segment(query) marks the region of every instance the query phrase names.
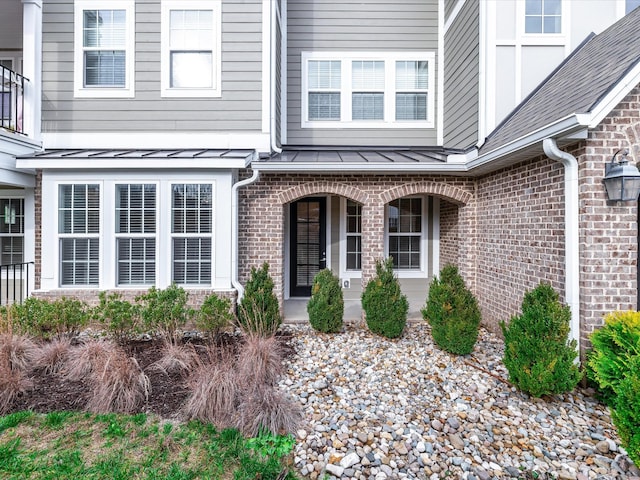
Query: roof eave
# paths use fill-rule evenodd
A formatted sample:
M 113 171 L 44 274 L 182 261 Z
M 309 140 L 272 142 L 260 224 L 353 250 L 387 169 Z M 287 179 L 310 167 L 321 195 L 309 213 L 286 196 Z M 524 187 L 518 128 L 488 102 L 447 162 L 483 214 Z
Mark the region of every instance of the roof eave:
M 17 158 L 16 163 L 18 168 L 53 169 L 92 169 L 123 169 L 127 170 L 134 169 L 191 169 L 238 169 L 247 168 L 254 156 L 250 154 L 245 157 L 222 157 L 165 159 L 153 158 L 111 158 L 107 159 L 93 158 L 40 158 L 36 157 L 26 158 Z
M 311 163 L 295 162 L 254 162 L 251 167 L 261 172 L 274 173 L 319 172 L 330 173 L 330 172 L 341 173 L 364 173 L 387 174 L 416 173 L 446 174 L 459 175 L 467 173 L 467 169 L 465 165 L 460 163 L 453 164 L 449 163 L 414 163 L 400 164 L 396 163 L 392 164 L 384 163 L 374 164 L 352 163 L 325 163 L 315 162 Z

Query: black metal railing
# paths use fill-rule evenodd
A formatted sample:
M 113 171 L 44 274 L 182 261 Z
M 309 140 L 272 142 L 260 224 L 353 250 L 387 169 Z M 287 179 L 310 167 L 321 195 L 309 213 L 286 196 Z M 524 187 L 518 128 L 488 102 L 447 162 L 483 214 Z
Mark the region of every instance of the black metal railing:
M 29 286 L 30 270 L 35 266 L 34 262 L 19 263 L 4 265 L 0 265 L 0 305 L 6 305 L 16 303 L 21 303 L 30 295 Z
M 24 134 L 24 121 L 23 117 L 24 107 L 24 86 L 27 79 L 21 75 L 5 67 L 0 65 L 0 127 L 13 132 Z

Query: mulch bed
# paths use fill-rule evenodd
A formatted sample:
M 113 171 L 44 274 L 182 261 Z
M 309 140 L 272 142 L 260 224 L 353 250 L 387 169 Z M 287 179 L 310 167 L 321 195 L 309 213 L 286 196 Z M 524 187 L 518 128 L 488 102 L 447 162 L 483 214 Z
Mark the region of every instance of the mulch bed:
M 147 400 L 136 413 L 152 413 L 164 418 L 179 418 L 182 406 L 186 400 L 188 393 L 184 386 L 184 377 L 179 374 L 170 374 L 155 368 L 148 368 L 162 357 L 162 341 L 157 339 L 145 341 L 131 341 L 125 347 L 130 356 L 135 358 L 150 380 L 151 392 Z M 60 374 L 45 373 L 43 369 L 36 369 L 30 375 L 33 382 L 33 388 L 15 399 L 7 413 L 28 410 L 40 413 L 48 413 L 54 411 L 82 411 L 89 400 L 90 388 L 86 381 L 69 381 Z M 213 340 L 219 348 L 237 352 L 242 342 L 241 336 L 222 333 Z M 296 353 L 290 343 L 291 334 L 285 331 L 277 333 L 286 359 Z M 196 344 L 202 344 L 201 340 L 196 338 L 185 340 Z

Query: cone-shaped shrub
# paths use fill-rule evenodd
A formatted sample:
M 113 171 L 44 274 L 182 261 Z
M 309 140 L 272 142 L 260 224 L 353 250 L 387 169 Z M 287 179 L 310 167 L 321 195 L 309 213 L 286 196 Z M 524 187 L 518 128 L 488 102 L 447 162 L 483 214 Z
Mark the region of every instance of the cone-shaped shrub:
M 624 312 L 613 312 L 604 317 L 605 325 L 593 333 L 590 338 L 593 348 L 588 357 L 588 368 L 587 373 L 590 378 L 596 382 L 604 400 L 609 406 L 613 406 L 617 386 L 624 378 L 630 367 L 630 363 L 633 357 L 640 356 L 640 312 L 628 311 Z
M 266 335 L 274 334 L 282 321 L 278 300 L 273 291 L 274 285 L 273 281 L 268 272 L 269 265 L 265 262 L 259 270 L 252 266 L 250 277 L 245 287 L 245 292 L 238 309 L 238 323 L 240 328 L 245 332 Z
M 544 395 L 563 393 L 572 390 L 581 379 L 581 373 L 574 361 L 578 355 L 575 340 L 568 341 L 571 314 L 569 308 L 560 303 L 558 295 L 550 285 L 541 283 L 538 287 L 526 293 L 522 303 L 522 314 L 511 318 L 510 323 L 500 322 L 505 341 L 504 363 L 509 372 L 510 381 L 523 391 L 537 397 Z
M 436 344 L 442 349 L 448 352 L 459 355 L 466 355 L 472 351 L 477 340 L 481 316 L 477 302 L 470 290 L 468 290 L 456 266 L 448 265 L 441 270 L 439 278 L 435 276 L 431 283 L 426 306 L 422 311 L 423 318 L 428 321 L 432 328 L 431 333 Z
M 326 333 L 332 333 L 339 332 L 342 328 L 343 324 L 344 306 L 343 294 L 338 277 L 333 274 L 329 269 L 323 269 L 314 277 L 311 295 L 307 308 L 310 324 L 315 330 Z
M 408 302 L 406 296 L 402 294 L 398 280 L 394 275 L 392 257 L 384 261 L 376 261 L 376 276 L 368 282 L 361 297 L 363 310 L 365 311 L 367 325 L 372 332 L 390 338 L 396 338 L 401 335 L 406 324 L 408 309 Z
M 616 427 L 621 440 L 622 445 L 628 453 L 630 459 L 638 466 L 640 466 L 640 355 L 635 355 L 629 362 L 629 369 L 616 387 L 616 396 L 612 416 L 613 422 Z

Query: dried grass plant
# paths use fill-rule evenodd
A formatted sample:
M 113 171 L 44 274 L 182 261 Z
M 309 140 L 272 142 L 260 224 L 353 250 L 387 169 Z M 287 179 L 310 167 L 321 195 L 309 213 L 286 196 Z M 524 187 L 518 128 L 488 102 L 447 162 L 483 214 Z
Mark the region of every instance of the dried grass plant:
M 181 344 L 171 341 L 165 341 L 162 347 L 163 354 L 161 358 L 149 367 L 154 368 L 166 373 L 175 373 L 183 375 L 193 370 L 199 363 L 199 355 L 192 344 Z
M 92 389 L 91 396 L 87 404 L 87 410 L 96 413 L 107 413 L 111 412 L 126 413 L 131 413 L 148 399 L 151 388 L 149 379 L 134 358 L 128 357 L 122 349 L 116 348 L 108 357 L 101 371 L 94 371 L 90 378 Z
M 203 356 L 205 360 L 196 366 L 187 380 L 186 387 L 190 393 L 184 407 L 184 414 L 189 419 L 195 419 L 213 424 L 219 428 L 226 428 L 233 425 L 239 397 L 241 391 L 235 366 L 235 358 L 231 353 L 209 346 Z
M 28 372 L 32 368 L 36 357 L 37 347 L 35 343 L 28 337 L 24 335 L 12 333 L 4 333 L 0 335 L 0 362 L 4 367 L 14 371 L 19 371 L 23 373 Z
M 67 337 L 57 337 L 50 341 L 42 344 L 38 346 L 35 356 L 34 367 L 44 369 L 45 373 L 49 374 L 58 373 L 62 370 L 66 363 L 71 350 L 71 340 Z
M 20 370 L 13 370 L 7 367 L 7 363 L 3 362 L 0 365 L 0 414 L 4 414 L 7 413 L 14 399 L 19 395 L 25 392 L 33 387 L 33 383 L 26 373 Z
M 247 437 L 256 437 L 263 428 L 269 431 L 274 435 L 292 433 L 301 425 L 303 417 L 301 407 L 289 396 L 275 387 L 267 385 L 259 385 L 244 394 L 237 410 L 235 426 Z
M 268 308 L 261 304 L 245 296 L 242 301 L 238 306 L 238 316 L 237 325 L 244 334 L 253 336 L 268 337 L 274 336 L 278 329 L 281 323 L 280 316 L 276 317 L 272 310 L 275 308 Z
M 245 335 L 245 342 L 240 352 L 237 366 L 241 384 L 246 386 L 251 385 L 260 385 L 265 384 L 271 386 L 276 385 L 284 371 L 283 360 L 283 353 L 281 345 L 275 336 L 263 337 L 255 334 Z
M 118 349 L 118 346 L 110 340 L 91 339 L 73 348 L 69 352 L 67 366 L 64 372 L 66 378 L 72 381 L 80 381 L 86 379 L 96 372 L 102 372 L 107 361 Z

